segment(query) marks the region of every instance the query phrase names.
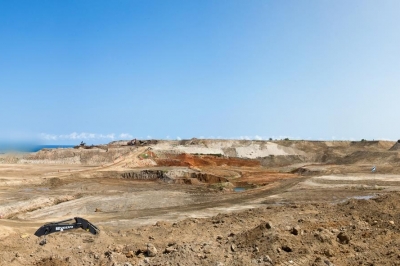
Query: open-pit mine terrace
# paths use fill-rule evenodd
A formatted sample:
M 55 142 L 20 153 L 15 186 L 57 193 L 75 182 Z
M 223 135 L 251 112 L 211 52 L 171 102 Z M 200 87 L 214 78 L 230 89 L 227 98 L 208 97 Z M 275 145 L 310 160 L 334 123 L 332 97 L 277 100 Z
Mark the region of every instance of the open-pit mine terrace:
M 398 149 L 399 143 L 387 141 L 289 141 L 212 140 L 192 139 L 179 141 L 150 140 L 142 141 L 118 141 L 103 145 L 58 149 L 47 149 L 27 154 L 3 154 L 0 158 L 0 255 L 0 265 L 109 265 L 106 263 L 120 263 L 165 265 L 169 262 L 179 262 L 183 265 L 239 265 L 251 264 L 256 257 L 250 254 L 235 258 L 237 243 L 227 248 L 228 255 L 212 256 L 201 250 L 195 251 L 196 256 L 184 258 L 170 257 L 176 251 L 166 252 L 151 258 L 139 245 L 127 248 L 136 241 L 152 242 L 163 248 L 190 243 L 195 246 L 198 241 L 208 241 L 208 234 L 182 230 L 182 235 L 175 233 L 175 240 L 170 243 L 161 242 L 160 237 L 170 239 L 162 233 L 149 232 L 153 226 L 162 223 L 168 228 L 194 220 L 197 224 L 224 215 L 241 218 L 219 233 L 226 244 L 237 234 L 258 222 L 266 224 L 252 217 L 246 226 L 238 226 L 244 221 L 243 212 L 303 205 L 308 207 L 296 212 L 310 215 L 321 212 L 315 207 L 319 204 L 342 204 L 348 200 L 378 198 L 383 195 L 396 193 L 400 187 L 400 159 Z M 71 231 L 56 235 L 49 235 L 49 244 L 42 246 L 38 245 L 39 239 L 32 235 L 45 222 L 64 220 L 73 217 L 83 217 L 99 227 L 101 231 L 100 237 L 91 237 L 85 232 Z M 267 254 L 275 264 L 267 264 L 267 259 L 255 265 L 283 265 L 290 260 L 285 251 L 280 255 L 271 251 Z M 313 254 L 293 255 L 299 265 L 311 265 L 317 259 Z M 147 232 L 148 235 L 130 236 L 130 232 Z M 299 220 L 292 215 L 283 224 Z M 87 254 L 80 256 L 77 248 L 86 249 Z M 335 256 L 330 256 L 328 251 L 324 256 L 335 262 Z M 117 254 L 111 260 L 108 251 Z M 230 238 L 226 238 L 231 231 L 236 231 Z M 374 165 L 377 171 L 370 172 Z M 283 210 L 276 217 L 283 216 Z

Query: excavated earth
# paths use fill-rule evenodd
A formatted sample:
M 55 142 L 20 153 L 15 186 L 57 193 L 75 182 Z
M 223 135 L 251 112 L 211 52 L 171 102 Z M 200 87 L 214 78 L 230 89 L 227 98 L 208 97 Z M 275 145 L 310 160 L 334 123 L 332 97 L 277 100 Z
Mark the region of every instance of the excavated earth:
M 2 154 L 0 159 L 0 265 L 233 265 L 400 265 L 400 169 L 399 142 L 381 141 L 289 141 L 206 140 L 193 139 L 178 141 L 119 141 L 104 145 L 66 149 L 49 149 L 27 154 Z M 94 235 L 81 229 L 67 230 L 41 237 L 34 236 L 36 230 L 45 223 L 81 216 L 100 228 L 100 234 Z

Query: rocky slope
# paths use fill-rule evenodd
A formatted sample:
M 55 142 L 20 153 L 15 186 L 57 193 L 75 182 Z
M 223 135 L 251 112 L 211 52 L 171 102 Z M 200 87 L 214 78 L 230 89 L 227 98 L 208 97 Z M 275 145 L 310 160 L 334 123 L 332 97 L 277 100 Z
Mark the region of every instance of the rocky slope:
M 174 223 L 160 221 L 153 225 L 124 230 L 103 231 L 98 237 L 78 231 L 71 231 L 47 236 L 45 246 L 38 245 L 43 239 L 27 235 L 11 235 L 2 242 L 1 259 L 0 265 L 155 265 L 298 265 L 311 265 L 315 266 L 340 265 L 399 265 L 400 229 L 400 210 L 396 207 L 400 197 L 397 192 L 367 200 L 363 199 L 351 199 L 338 204 L 314 203 L 276 206 L 272 205 L 237 213 L 223 214 L 204 219 L 188 219 Z M 25 253 L 28 248 L 31 252 Z

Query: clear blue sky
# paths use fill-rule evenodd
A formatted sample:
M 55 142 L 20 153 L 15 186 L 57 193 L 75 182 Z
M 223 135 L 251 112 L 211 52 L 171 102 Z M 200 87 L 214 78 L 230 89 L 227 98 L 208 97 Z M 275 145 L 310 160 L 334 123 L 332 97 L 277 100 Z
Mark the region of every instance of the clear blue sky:
M 336 0 L 293 1 L 221 0 L 144 1 L 140 0 L 95 1 L 17 0 L 13 1 L 0 1 L 0 140 L 33 139 L 50 144 L 75 144 L 83 140 L 89 143 L 105 143 L 114 139 L 145 138 L 185 138 L 200 137 L 241 138 L 277 138 L 285 136 L 306 139 L 400 139 L 400 1 Z

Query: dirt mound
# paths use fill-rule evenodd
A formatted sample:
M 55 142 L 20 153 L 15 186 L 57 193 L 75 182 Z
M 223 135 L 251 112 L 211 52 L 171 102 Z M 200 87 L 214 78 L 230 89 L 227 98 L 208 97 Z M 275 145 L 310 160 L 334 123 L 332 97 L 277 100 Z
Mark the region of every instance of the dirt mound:
M 183 140 L 179 141 L 179 145 L 201 145 L 206 146 L 206 142 L 208 141 L 201 139 L 193 138 L 189 140 Z
M 296 155 L 289 155 L 287 156 L 270 156 L 258 159 L 259 160 L 261 165 L 267 167 L 278 167 L 285 166 L 298 163 L 306 162 L 307 160 L 304 156 Z
M 400 140 L 399 140 L 388 150 L 391 151 L 396 151 L 400 150 Z
M 28 154 L 19 159 L 17 163 L 42 164 L 75 164 L 94 165 L 98 165 L 110 163 L 114 162 L 116 159 L 128 154 L 132 152 L 134 148 L 126 146 L 128 147 L 117 147 L 99 148 L 95 147 L 90 149 L 75 149 L 71 148 L 63 149 L 44 149 L 39 151 L 35 153 Z
M 394 142 L 390 141 L 303 141 L 299 140 L 299 141 L 293 140 L 295 141 L 277 141 L 276 143 L 282 146 L 292 147 L 298 150 L 303 151 L 306 155 L 301 158 L 303 161 L 312 162 L 332 163 L 336 163 L 344 157 L 355 152 L 386 152 L 389 148 L 393 146 Z
M 350 144 L 351 147 L 362 147 L 360 148 L 369 147 L 380 147 L 381 142 L 379 141 L 369 141 L 363 140 L 361 141 L 351 141 Z
M 373 165 L 380 164 L 390 164 L 394 166 L 400 164 L 400 157 L 398 153 L 396 152 L 380 152 L 360 151 L 356 151 L 337 160 L 335 163 L 340 164 L 369 164 Z
M 302 176 L 313 176 L 322 174 L 322 171 L 318 170 L 316 170 L 304 167 L 299 167 L 301 168 L 296 168 L 292 170 L 291 169 L 291 173 L 296 174 L 298 174 Z
M 176 252 L 163 254 L 160 259 L 154 258 L 153 265 L 167 261 L 175 261 L 180 258 L 183 265 L 194 263 L 206 265 L 215 265 L 219 262 L 223 265 L 370 265 L 396 265 L 398 253 L 397 247 L 400 243 L 397 237 L 400 233 L 397 222 L 392 220 L 399 214 L 397 209 L 393 209 L 400 198 L 399 194 L 393 194 L 370 200 L 358 200 L 354 199 L 338 205 L 321 204 L 315 205 L 298 205 L 266 208 L 246 211 L 235 215 L 221 215 L 205 220 L 189 220 L 178 223 L 173 231 L 179 230 L 183 236 L 189 230 L 201 231 L 207 228 L 209 232 L 204 234 L 204 238 L 183 243 L 178 242 L 174 247 Z M 186 254 L 186 257 L 179 257 L 178 254 Z M 193 251 L 187 252 L 186 248 Z
M 400 238 L 400 230 L 399 225 L 400 209 L 396 207 L 400 197 L 399 193 L 392 193 L 368 200 L 351 199 L 335 205 L 322 203 L 281 205 L 275 205 L 228 214 L 220 214 L 210 218 L 200 219 L 191 218 L 172 223 L 159 221 L 154 224 L 126 230 L 111 227 L 103 228 L 101 234 L 95 237 L 80 230 L 48 235 L 46 246 L 39 246 L 37 237 L 12 235 L 3 240 L 1 249 L 2 265 L 125 265 L 190 265 L 326 265 L 398 265 Z M 58 255 L 52 255 L 55 249 Z

